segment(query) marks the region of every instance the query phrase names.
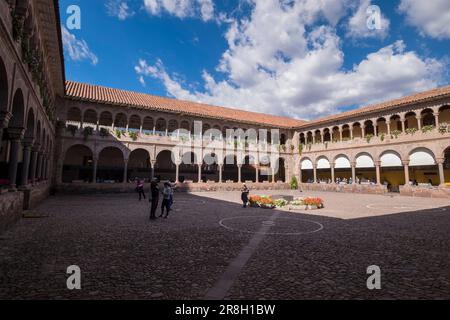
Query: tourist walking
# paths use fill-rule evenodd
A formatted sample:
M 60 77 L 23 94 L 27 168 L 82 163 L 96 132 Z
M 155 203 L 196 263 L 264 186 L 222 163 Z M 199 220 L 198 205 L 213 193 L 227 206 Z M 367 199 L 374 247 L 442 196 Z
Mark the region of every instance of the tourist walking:
M 245 183 L 244 183 L 241 189 L 241 199 L 243 203 L 243 208 L 246 208 L 248 203 L 248 200 L 249 190 Z
M 142 180 L 138 178 L 136 178 L 137 182 L 136 192 L 137 191 L 139 195 L 139 201 L 141 201 L 142 197 L 145 199 L 146 199 L 144 191 L 144 180 Z
M 156 179 L 153 179 L 150 186 L 149 201 L 151 203 L 150 216 L 150 220 L 152 220 L 156 219 L 156 211 L 158 206 L 159 198 L 159 188 Z
M 169 213 L 171 209 L 171 205 L 173 201 L 173 190 L 171 185 L 169 182 L 165 182 L 167 183 L 164 183 L 164 188 L 162 191 L 163 197 L 161 209 L 161 214 L 159 217 L 167 218 Z M 166 209 L 166 214 L 164 217 L 164 209 Z

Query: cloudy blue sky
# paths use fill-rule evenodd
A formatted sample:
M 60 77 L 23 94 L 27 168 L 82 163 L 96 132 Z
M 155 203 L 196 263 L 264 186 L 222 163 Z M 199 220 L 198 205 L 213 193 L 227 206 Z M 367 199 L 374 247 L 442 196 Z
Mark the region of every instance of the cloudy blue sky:
M 311 119 L 368 104 L 432 88 L 449 84 L 450 12 L 450 1 L 445 0 L 226 0 L 61 0 L 60 4 L 67 79 L 188 100 L 304 119 Z M 68 7 L 74 4 L 81 8 L 81 30 L 69 29 L 66 23 Z M 381 12 L 378 29 L 367 28 L 367 7 L 377 5 Z

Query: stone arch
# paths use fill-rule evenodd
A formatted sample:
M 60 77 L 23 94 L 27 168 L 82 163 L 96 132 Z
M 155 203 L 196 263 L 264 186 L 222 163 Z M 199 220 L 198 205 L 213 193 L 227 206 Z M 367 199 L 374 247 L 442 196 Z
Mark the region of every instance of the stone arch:
M 409 152 L 409 176 L 411 181 L 412 179 L 413 184 L 424 184 L 439 185 L 440 183 L 438 168 L 436 163 L 436 159 L 435 155 L 433 151 L 427 148 L 423 147 L 417 147 Z
M 439 108 L 439 122 L 442 123 L 450 124 L 450 105 L 448 104 L 444 105 Z
M 434 152 L 429 149 L 424 147 L 419 147 L 414 149 L 409 152 L 409 161 L 410 161 L 409 165 L 410 167 L 414 166 L 418 166 L 435 165 L 436 163 Z
M 79 125 L 82 121 L 82 115 L 81 110 L 77 107 L 71 107 L 67 112 L 67 122 Z
M 84 112 L 83 117 L 83 122 L 84 124 L 88 124 L 96 126 L 97 124 L 98 119 L 97 116 L 97 112 L 93 109 L 88 109 Z
M 434 111 L 430 108 L 425 108 L 420 112 L 421 118 L 422 126 L 436 126 Z
M 111 112 L 107 111 L 102 111 L 99 118 L 99 125 L 105 127 L 112 127 L 113 123 L 113 116 Z
M 23 92 L 21 88 L 17 89 L 14 95 L 12 109 L 11 111 L 12 115 L 11 119 L 9 123 L 9 127 L 22 128 L 26 127 L 25 126 L 24 121 L 25 123 L 25 102 Z
M 374 157 L 368 152 L 364 151 L 359 153 L 355 156 L 354 160 L 356 164 L 356 168 L 374 168 L 375 166 Z
M 26 124 L 26 128 L 25 137 L 34 139 L 35 135 L 35 117 L 33 108 L 30 108 L 28 111 L 27 119 Z
M 91 182 L 93 177 L 93 153 L 92 149 L 88 146 L 83 144 L 73 144 L 65 151 L 63 163 L 62 178 L 62 183 L 83 182 Z
M 143 132 L 148 135 L 148 134 L 152 134 L 154 129 L 154 120 L 152 117 L 148 116 L 144 117 L 142 125 L 143 131 Z
M 202 180 L 206 182 L 206 181 L 211 180 L 217 182 L 219 181 L 219 173 L 218 169 L 219 157 L 215 152 L 208 152 L 203 156 L 202 173 Z
M 117 146 L 105 146 L 98 152 L 98 160 L 97 177 L 100 181 L 107 182 L 122 182 L 124 175 L 124 164 L 125 154 L 122 149 Z
M 155 125 L 156 129 L 156 133 L 160 135 L 166 135 L 167 123 L 166 119 L 162 118 L 158 118 Z
M 131 131 L 136 132 L 140 131 L 141 125 L 142 125 L 140 116 L 133 114 L 129 119 L 128 130 Z
M 237 158 L 235 154 L 227 154 L 224 156 L 223 169 L 223 181 L 227 181 L 238 182 L 238 165 L 237 167 L 238 162 Z
M 175 156 L 172 151 L 167 149 L 164 149 L 159 151 L 156 155 L 155 159 L 154 174 L 157 179 L 161 181 L 175 181 L 176 171 L 176 167 L 174 162 Z
M 128 119 L 126 114 L 122 112 L 120 112 L 115 115 L 114 123 L 114 127 L 117 129 L 125 130 L 127 126 L 128 122 Z
M 129 156 L 128 163 L 128 177 L 132 179 L 134 178 L 145 179 L 148 181 L 152 178 L 151 157 L 149 151 L 145 149 L 141 148 L 137 148 L 132 150 Z
M 175 119 L 171 119 L 170 121 L 169 119 L 168 126 L 168 131 L 171 133 L 175 132 L 178 128 L 179 129 L 178 121 Z

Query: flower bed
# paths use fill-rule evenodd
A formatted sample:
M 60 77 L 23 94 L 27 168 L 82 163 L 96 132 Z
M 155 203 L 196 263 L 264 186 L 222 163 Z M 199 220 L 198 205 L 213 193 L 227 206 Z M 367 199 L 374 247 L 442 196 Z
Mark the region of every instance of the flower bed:
M 310 197 L 304 198 L 296 198 L 292 201 L 288 201 L 284 199 L 273 200 L 271 196 L 266 196 L 254 195 L 249 197 L 250 206 L 255 207 L 265 208 L 272 209 L 276 207 L 278 208 L 289 207 L 289 210 L 296 209 L 306 209 L 304 210 L 313 209 L 320 209 L 324 207 L 323 200 L 320 198 L 314 198 Z

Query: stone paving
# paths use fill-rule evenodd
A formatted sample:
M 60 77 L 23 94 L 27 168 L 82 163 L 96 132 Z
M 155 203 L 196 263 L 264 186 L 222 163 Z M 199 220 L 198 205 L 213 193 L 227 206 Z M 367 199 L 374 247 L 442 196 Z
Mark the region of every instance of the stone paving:
M 286 194 L 323 197 L 326 207 L 322 210 L 292 212 L 251 208 L 243 209 L 239 203 L 239 194 L 235 192 L 217 192 L 186 194 L 176 194 L 174 210 L 167 220 L 148 221 L 148 201 L 137 202 L 136 194 L 52 196 L 31 213 L 41 217 L 23 219 L 8 231 L 0 235 L 0 299 L 205 299 L 213 291 L 228 299 L 424 299 L 450 299 L 450 200 L 315 192 L 267 191 L 271 194 Z M 69 291 L 66 287 L 66 268 L 70 265 L 79 265 L 82 273 L 82 290 Z M 366 287 L 366 267 L 378 264 L 382 273 L 382 290 L 369 291 Z M 228 279 L 229 288 L 224 289 L 224 278 Z

